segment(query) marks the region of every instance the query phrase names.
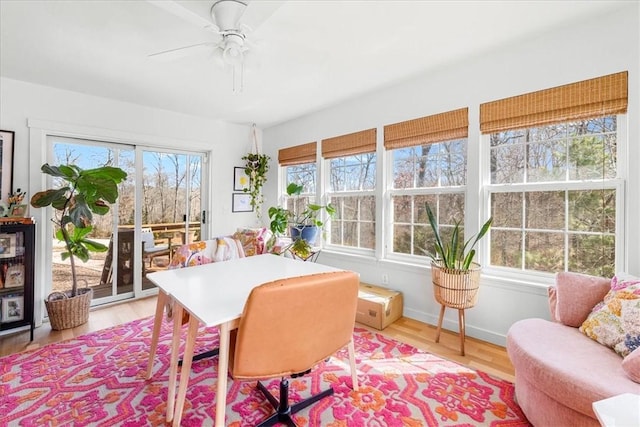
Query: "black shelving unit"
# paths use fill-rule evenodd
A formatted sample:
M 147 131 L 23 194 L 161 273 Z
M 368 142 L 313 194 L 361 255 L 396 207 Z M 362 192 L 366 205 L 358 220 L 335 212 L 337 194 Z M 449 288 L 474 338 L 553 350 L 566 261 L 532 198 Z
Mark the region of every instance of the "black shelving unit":
M 0 222 L 0 336 L 30 327 L 30 338 L 33 342 L 35 322 L 34 324 L 34 260 L 35 238 L 35 224 Z

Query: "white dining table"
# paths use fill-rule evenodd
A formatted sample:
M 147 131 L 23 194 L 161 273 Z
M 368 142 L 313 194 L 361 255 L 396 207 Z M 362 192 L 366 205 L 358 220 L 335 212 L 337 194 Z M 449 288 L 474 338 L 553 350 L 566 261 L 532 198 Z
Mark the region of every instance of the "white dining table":
M 230 331 L 237 327 L 246 301 L 252 289 L 257 286 L 275 280 L 340 270 L 332 267 L 310 262 L 305 262 L 271 254 L 255 256 L 185 268 L 150 273 L 147 276 L 159 289 L 147 371 L 147 379 L 151 376 L 165 304 L 170 298 L 174 300 L 173 313 L 174 324 L 172 338 L 169 380 L 167 402 L 167 422 L 173 421 L 173 426 L 179 426 L 185 401 L 197 332 L 200 325 L 207 327 L 218 326 L 220 335 L 216 400 L 216 426 L 224 426 L 226 402 Z M 181 321 L 183 309 L 190 314 L 177 399 L 175 394 L 181 333 Z

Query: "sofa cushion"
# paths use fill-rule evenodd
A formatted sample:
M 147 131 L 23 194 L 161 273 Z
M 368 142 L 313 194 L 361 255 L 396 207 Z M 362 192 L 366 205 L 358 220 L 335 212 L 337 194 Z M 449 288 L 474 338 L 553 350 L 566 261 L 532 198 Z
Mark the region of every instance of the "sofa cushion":
M 507 351 L 518 375 L 525 379 L 551 398 L 574 410 L 593 418 L 592 402 L 624 393 L 638 393 L 638 385 L 627 377 L 622 367 L 622 359 L 610 349 L 586 337 L 576 329 L 561 324 L 533 318 L 518 321 L 510 327 L 507 337 Z
M 549 300 L 552 320 L 556 321 L 568 326 L 579 327 L 584 321 L 597 303 L 601 302 L 606 294 L 610 289 L 611 281 L 605 278 L 570 272 L 561 272 L 556 275 L 556 286 L 549 289 Z
M 232 237 L 219 237 L 215 239 L 216 243 L 215 254 L 214 252 L 213 261 L 216 262 L 221 262 L 240 258 L 244 258 L 245 256 L 241 242 L 236 239 Z
M 623 369 L 628 376 L 630 378 L 634 381 L 640 383 L 640 347 L 637 348 L 623 359 L 622 365 Z
M 620 355 L 624 357 L 640 346 L 640 278 L 622 274 L 618 274 L 611 281 L 611 288 L 604 298 L 604 300 L 595 306 L 580 328 L 581 332 L 600 343 L 615 350 Z
M 215 253 L 216 245 L 213 241 L 198 241 L 195 242 L 179 246 L 175 251 L 171 258 L 169 269 L 174 269 L 187 267 L 205 264 L 213 262 L 213 258 Z
M 237 230 L 233 235 L 234 238 L 241 242 L 245 256 L 252 256 L 262 254 L 266 252 L 265 247 L 266 243 L 270 236 L 270 230 L 264 228 L 242 228 Z

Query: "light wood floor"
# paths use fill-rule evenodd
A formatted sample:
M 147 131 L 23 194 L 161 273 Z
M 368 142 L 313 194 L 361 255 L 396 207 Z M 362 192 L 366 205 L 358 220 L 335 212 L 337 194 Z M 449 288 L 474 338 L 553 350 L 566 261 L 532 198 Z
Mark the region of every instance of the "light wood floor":
M 414 320 L 406 318 L 402 318 L 385 329 L 382 333 L 395 339 L 444 358 L 455 361 L 466 366 L 483 371 L 512 382 L 514 381 L 514 370 L 504 347 L 499 346 L 468 337 L 465 344 L 466 356 L 460 356 L 459 351 L 460 340 L 456 332 L 443 331 L 440 338 L 440 343 L 436 344 L 435 339 L 436 327 Z M 90 314 L 89 322 L 76 328 L 62 331 L 52 331 L 47 322 L 35 330 L 34 341 L 30 343 L 28 331 L 0 337 L 0 357 L 17 352 L 38 348 L 47 344 L 73 338 L 77 336 L 144 317 L 153 315 L 155 310 L 156 296 L 143 299 L 119 304 L 93 310 Z

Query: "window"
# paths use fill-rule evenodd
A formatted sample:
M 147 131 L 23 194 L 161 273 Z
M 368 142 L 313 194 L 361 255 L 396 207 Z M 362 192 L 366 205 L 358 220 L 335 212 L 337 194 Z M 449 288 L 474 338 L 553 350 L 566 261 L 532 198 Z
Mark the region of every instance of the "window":
M 330 160 L 330 171 L 329 200 L 336 210 L 336 215 L 331 223 L 330 244 L 345 246 L 358 248 L 375 249 L 375 211 L 376 157 L 375 152 L 337 158 Z
M 308 204 L 315 200 L 316 194 L 316 163 L 308 163 L 304 164 L 292 165 L 284 167 L 285 178 L 283 198 L 284 198 L 286 208 L 291 211 L 296 213 L 304 211 Z M 286 193 L 286 186 L 291 183 L 295 183 L 304 187 L 303 191 L 299 197 L 288 197 Z
M 466 139 L 391 150 L 393 181 L 393 188 L 391 194 L 393 234 L 392 253 L 422 256 L 426 256 L 431 253 L 434 246 L 434 237 L 428 222 L 425 206 L 427 202 L 435 214 L 443 234 L 447 235 L 446 229 L 452 229 L 456 222 L 464 223 L 466 171 L 466 155 L 467 143 Z
M 391 187 L 390 192 L 391 210 L 391 243 L 389 252 L 395 255 L 425 257 L 433 252 L 435 237 L 428 222 L 425 205 L 429 204 L 436 217 L 442 235 L 446 236 L 456 223 L 464 224 L 467 158 L 468 108 L 459 109 L 385 126 L 385 146 L 391 166 Z
M 376 139 L 377 131 L 376 128 L 322 140 L 322 155 L 328 162 L 329 174 L 328 179 L 327 202 L 332 204 L 336 210 L 336 214 L 330 225 L 329 244 L 369 251 L 375 250 L 376 168 Z
M 424 264 L 434 245 L 432 232 L 426 214 L 426 203 L 433 209 L 442 235 L 448 237 L 456 224 L 469 227 L 483 224 L 492 216 L 494 225 L 480 246 L 478 261 L 502 274 L 527 279 L 565 270 L 609 277 L 624 267 L 624 228 L 626 164 L 625 154 L 627 150 L 626 117 L 628 92 L 627 71 L 482 104 L 479 110 L 481 146 L 469 139 L 469 109 L 465 108 L 409 120 L 384 126 L 384 156 L 377 159 L 378 147 L 376 129 L 325 139 L 321 144 L 323 162 L 316 192 L 337 209 L 337 216 L 331 220 L 329 242 L 333 250 L 370 255 L 381 244 L 375 254 L 391 260 Z M 305 171 L 287 168 L 287 175 L 303 181 Z M 376 226 L 376 210 L 384 213 L 384 224 Z M 469 152 L 480 155 L 469 159 Z M 375 182 L 382 175 L 386 182 Z M 383 236 L 374 235 L 382 229 Z
M 615 274 L 615 250 L 617 175 L 617 116 L 603 117 L 495 133 L 490 135 L 491 184 L 490 195 L 491 212 L 494 218 L 491 236 L 491 265 L 546 272 L 571 271 L 610 277 Z
M 315 200 L 316 194 L 317 167 L 316 163 L 317 153 L 317 142 L 309 143 L 281 149 L 278 154 L 278 161 L 283 170 L 284 181 L 281 186 L 281 196 L 284 206 L 289 210 L 293 212 L 302 212 L 308 204 Z M 289 198 L 286 191 L 287 186 L 291 183 L 295 183 L 304 187 L 303 192 L 294 198 Z
M 490 235 L 491 265 L 529 272 L 547 272 L 570 271 L 611 277 L 616 271 L 617 251 L 623 247 L 615 237 L 623 235 L 624 177 L 618 167 L 618 154 L 627 141 L 619 140 L 619 122 L 627 108 L 628 91 L 627 72 L 622 72 L 488 103 L 480 105 L 480 128 L 487 135 L 489 172 L 487 190 L 489 204 L 494 220 Z

